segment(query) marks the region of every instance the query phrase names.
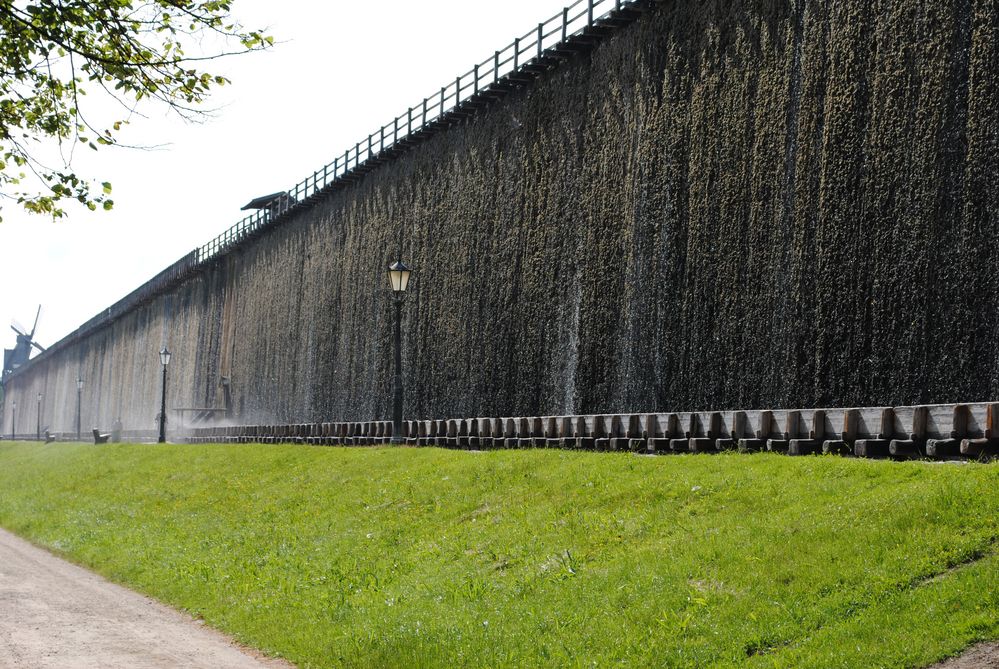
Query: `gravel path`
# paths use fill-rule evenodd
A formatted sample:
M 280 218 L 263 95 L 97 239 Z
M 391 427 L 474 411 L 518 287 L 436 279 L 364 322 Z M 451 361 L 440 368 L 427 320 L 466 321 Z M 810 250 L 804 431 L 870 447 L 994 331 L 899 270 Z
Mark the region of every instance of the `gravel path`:
M 153 669 L 183 667 L 194 669 L 288 669 L 292 665 L 255 654 L 187 616 L 54 556 L 5 531 L 0 528 L 0 667 L 12 669 L 91 668 Z

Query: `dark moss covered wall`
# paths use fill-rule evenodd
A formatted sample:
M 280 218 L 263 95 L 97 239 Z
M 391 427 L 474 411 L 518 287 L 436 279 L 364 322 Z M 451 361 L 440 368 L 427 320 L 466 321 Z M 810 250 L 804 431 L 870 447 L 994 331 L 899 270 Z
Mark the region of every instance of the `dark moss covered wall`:
M 114 367 L 103 394 L 130 398 L 137 407 L 156 403 L 155 352 L 163 339 L 177 352 L 177 389 L 171 405 L 221 404 L 218 376 L 231 375 L 237 412 L 243 420 L 366 419 L 389 416 L 392 312 L 384 269 L 398 251 L 418 270 L 405 308 L 406 414 L 414 417 L 921 403 L 993 399 L 999 395 L 999 6 L 995 0 L 760 0 L 669 1 L 587 54 L 485 112 L 439 135 L 233 254 L 182 288 L 19 379 L 61 384 L 75 375 L 75 365 Z

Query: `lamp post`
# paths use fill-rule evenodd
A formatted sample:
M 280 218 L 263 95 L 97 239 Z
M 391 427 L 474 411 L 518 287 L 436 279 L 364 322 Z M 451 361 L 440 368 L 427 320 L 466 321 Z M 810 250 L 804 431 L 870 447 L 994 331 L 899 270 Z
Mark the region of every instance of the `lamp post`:
M 170 351 L 165 347 L 160 352 L 160 359 L 162 366 L 162 385 L 161 408 L 159 419 L 159 434 L 158 443 L 166 443 L 165 433 L 166 415 L 166 395 L 167 367 L 170 361 L 171 355 Z
M 403 442 L 402 427 L 404 390 L 403 386 L 401 345 L 401 312 L 403 296 L 408 287 L 412 270 L 403 263 L 400 258 L 389 267 L 389 276 L 392 289 L 395 295 L 394 350 L 395 371 L 394 382 L 393 428 L 392 432 L 391 443 L 398 444 Z
M 76 428 L 77 436 L 77 441 L 80 441 L 82 437 L 81 428 L 81 407 L 82 391 L 84 383 L 82 377 L 78 376 L 76 383 L 78 393 L 77 402 Z
M 12 402 L 12 415 L 11 438 L 12 442 L 16 437 L 16 416 L 17 404 L 16 400 Z
M 41 392 L 37 393 L 37 404 L 36 427 L 36 440 L 41 441 L 41 405 L 43 396 Z

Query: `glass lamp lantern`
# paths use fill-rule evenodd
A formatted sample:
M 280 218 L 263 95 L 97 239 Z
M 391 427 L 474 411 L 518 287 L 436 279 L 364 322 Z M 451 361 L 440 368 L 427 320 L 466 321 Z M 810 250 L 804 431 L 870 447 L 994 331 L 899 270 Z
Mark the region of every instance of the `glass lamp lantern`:
M 392 290 L 397 293 L 402 293 L 407 290 L 412 270 L 400 260 L 390 264 L 389 271 L 389 276 Z

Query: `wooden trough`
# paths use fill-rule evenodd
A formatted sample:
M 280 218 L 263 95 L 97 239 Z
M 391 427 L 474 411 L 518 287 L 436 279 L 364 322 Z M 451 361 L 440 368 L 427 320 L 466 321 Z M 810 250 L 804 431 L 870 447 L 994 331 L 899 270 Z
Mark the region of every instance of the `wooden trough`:
M 612 451 L 633 451 L 651 454 L 678 453 L 711 453 L 736 449 L 742 452 L 768 451 L 796 456 L 820 453 L 901 459 L 920 458 L 978 458 L 999 455 L 999 403 L 971 403 L 890 407 L 754 410 L 522 417 L 490 417 L 404 421 L 400 442 L 413 446 L 438 446 L 461 449 L 525 448 L 555 448 Z M 188 440 L 193 443 L 287 443 L 325 445 L 365 446 L 392 443 L 393 424 L 386 421 L 302 423 L 202 427 L 192 431 Z

